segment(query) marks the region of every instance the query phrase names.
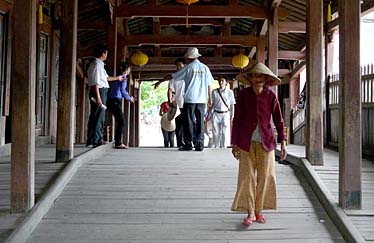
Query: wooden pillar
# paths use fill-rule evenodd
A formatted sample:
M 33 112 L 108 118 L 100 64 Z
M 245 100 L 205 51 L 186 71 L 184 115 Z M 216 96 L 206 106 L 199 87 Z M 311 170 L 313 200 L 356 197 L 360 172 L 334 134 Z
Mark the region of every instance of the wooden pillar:
M 265 38 L 264 36 L 260 36 L 260 38 L 258 38 L 256 49 L 257 50 L 256 52 L 256 56 L 257 62 L 265 63 Z
M 76 118 L 76 142 L 79 143 L 85 143 L 86 136 L 85 135 L 86 124 L 85 119 L 85 112 L 86 90 L 85 77 L 82 68 L 78 65 L 76 65 Z
M 295 77 L 291 77 L 289 83 L 289 90 L 290 106 L 292 110 L 297 104 L 297 102 L 299 95 L 299 90 L 300 76 L 298 75 Z
M 123 143 L 127 145 L 130 145 L 130 103 L 128 102 L 124 102 L 124 117 L 125 123 L 123 135 Z M 123 58 L 125 59 L 129 59 L 130 55 L 128 48 L 126 44 L 126 38 L 129 34 L 128 21 L 128 19 L 124 19 L 123 22 L 124 33 L 123 44 L 124 44 L 123 49 Z M 130 85 L 132 78 L 132 77 L 131 73 L 128 77 L 128 82 L 127 89 L 130 95 Z
M 339 203 L 342 208 L 353 209 L 360 209 L 362 205 L 361 172 L 361 85 L 360 62 L 360 1 L 342 0 L 339 3 L 339 20 L 340 18 L 339 32 L 340 43 L 339 50 L 340 61 L 339 74 L 340 86 L 339 95 L 340 111 L 339 164 Z
M 329 85 L 332 78 L 334 50 L 334 45 L 333 38 L 334 32 L 329 32 L 331 33 L 326 33 L 325 38 L 325 127 L 325 132 L 324 130 L 325 135 L 325 139 L 324 144 L 327 145 L 331 139 L 331 117 L 329 103 L 330 89 L 329 91 L 330 86 Z
M 12 104 L 11 121 L 12 125 L 11 148 L 11 211 L 15 213 L 22 213 L 26 212 L 33 207 L 34 203 L 35 177 L 35 97 L 36 47 L 36 5 L 34 1 L 22 0 L 17 0 L 14 5 L 14 44 L 13 53 L 14 55 L 12 87 Z
M 139 96 L 140 84 L 137 82 L 135 91 L 134 96 L 135 98 L 136 96 L 135 107 L 135 142 L 134 146 L 137 147 L 139 147 L 140 131 L 139 129 L 140 125 L 140 109 Z
M 77 24 L 78 0 L 70 0 L 64 2 L 62 12 L 61 43 L 60 50 L 63 50 L 63 53 L 60 57 L 59 71 L 58 104 L 57 134 L 56 155 L 56 162 L 63 162 L 71 160 L 74 156 L 74 147 L 75 121 L 75 96 L 76 74 L 77 38 Z
M 306 105 L 307 103 L 306 124 L 306 156 L 312 165 L 323 165 L 323 129 L 322 125 L 323 121 L 322 98 L 323 61 L 322 49 L 323 37 L 323 0 L 308 0 L 307 3 L 307 68 L 307 98 Z
M 268 53 L 267 51 L 268 57 L 268 65 L 269 69 L 273 71 L 274 74 L 278 75 L 278 21 L 278 7 L 274 8 L 272 8 L 272 15 L 273 15 L 268 23 Z M 272 89 L 277 93 L 277 87 L 273 85 Z
M 116 17 L 113 17 L 112 23 L 113 21 L 113 23 L 108 26 L 107 41 L 108 47 L 108 55 L 107 59 L 106 72 L 107 70 L 109 76 L 116 76 L 117 64 L 117 47 L 118 43 L 117 32 L 117 21 L 118 21 Z M 107 136 L 103 139 L 108 142 L 113 141 L 115 132 L 115 126 L 116 126 L 114 117 L 111 112 L 106 112 L 105 115 L 105 120 L 104 131 L 106 135 Z M 105 129 L 108 127 L 112 128 L 109 130 Z M 114 7 L 114 12 L 116 9 L 116 7 Z
M 129 125 L 130 129 L 130 141 L 129 145 L 132 147 L 135 147 L 136 142 L 135 141 L 136 137 L 135 132 L 136 120 L 135 113 L 136 115 L 136 110 L 135 103 L 130 103 L 130 115 L 129 113 L 130 121 Z M 130 95 L 133 96 L 135 95 L 135 82 L 137 82 L 134 78 L 132 83 L 131 81 L 131 85 L 129 88 L 131 91 Z

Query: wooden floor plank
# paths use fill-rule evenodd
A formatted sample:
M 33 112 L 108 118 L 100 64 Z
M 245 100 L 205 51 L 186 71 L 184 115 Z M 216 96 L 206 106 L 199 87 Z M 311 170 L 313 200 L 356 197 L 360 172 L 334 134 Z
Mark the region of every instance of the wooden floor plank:
M 202 152 L 179 152 L 174 149 L 153 148 L 145 149 L 131 149 L 123 151 L 114 151 L 82 166 L 35 230 L 28 242 L 188 242 L 340 242 L 344 241 L 299 172 L 290 166 L 277 165 L 278 210 L 274 211 L 265 211 L 269 221 L 265 224 L 254 223 L 249 229 L 240 224 L 244 214 L 230 211 L 231 204 L 235 194 L 238 163 L 232 156 L 229 149 L 216 150 L 207 149 Z
M 0 242 L 4 241 L 14 228 L 22 219 L 25 215 L 21 214 L 10 214 L 10 156 L 0 157 Z M 54 163 L 55 155 L 55 145 L 42 145 L 36 147 L 35 152 L 35 191 L 36 201 L 40 196 L 40 195 L 46 188 L 66 164 L 64 163 Z M 83 145 L 74 145 L 74 154 L 77 156 L 91 150 Z

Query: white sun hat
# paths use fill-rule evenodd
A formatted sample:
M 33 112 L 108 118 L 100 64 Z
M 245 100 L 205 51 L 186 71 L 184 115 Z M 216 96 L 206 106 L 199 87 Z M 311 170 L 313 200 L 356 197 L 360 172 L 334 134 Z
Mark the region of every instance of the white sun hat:
M 201 55 L 196 47 L 192 47 L 188 49 L 186 55 L 187 58 L 197 58 L 201 56 Z

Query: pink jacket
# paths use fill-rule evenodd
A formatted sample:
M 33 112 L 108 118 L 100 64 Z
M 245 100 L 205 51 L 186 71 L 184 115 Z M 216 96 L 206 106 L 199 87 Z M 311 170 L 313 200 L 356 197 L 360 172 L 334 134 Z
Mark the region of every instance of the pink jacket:
M 239 94 L 237 103 L 235 109 L 235 113 L 233 121 L 233 126 L 231 140 L 233 145 L 236 145 L 244 150 L 249 151 L 252 135 L 259 121 L 259 127 L 263 149 L 268 152 L 274 150 L 276 147 L 276 142 L 273 130 L 270 122 L 272 116 L 278 135 L 278 141 L 285 141 L 284 124 L 278 99 L 273 91 L 267 87 L 264 87 L 262 92 L 258 95 L 256 95 L 251 86 L 242 90 Z

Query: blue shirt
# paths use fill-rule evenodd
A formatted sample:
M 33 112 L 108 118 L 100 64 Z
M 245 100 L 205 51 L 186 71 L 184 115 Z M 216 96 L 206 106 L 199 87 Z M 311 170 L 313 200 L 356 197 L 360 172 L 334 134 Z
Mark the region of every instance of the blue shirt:
M 186 103 L 206 103 L 208 98 L 208 86 L 214 82 L 214 79 L 208 67 L 197 59 L 195 60 L 178 71 L 172 74 L 173 80 L 184 80 L 185 84 L 185 88 L 184 101 Z
M 127 100 L 130 100 L 131 98 L 131 97 L 126 90 L 127 84 L 127 79 L 125 76 L 124 79 L 122 82 L 118 80 L 116 81 L 111 82 L 111 87 L 109 95 L 109 98 L 115 98 L 119 99 L 124 98 Z

